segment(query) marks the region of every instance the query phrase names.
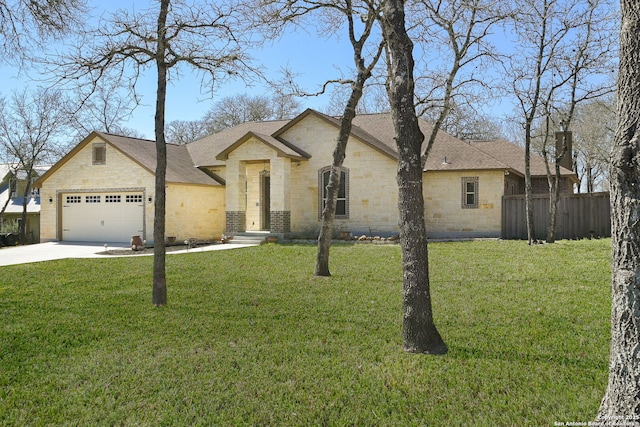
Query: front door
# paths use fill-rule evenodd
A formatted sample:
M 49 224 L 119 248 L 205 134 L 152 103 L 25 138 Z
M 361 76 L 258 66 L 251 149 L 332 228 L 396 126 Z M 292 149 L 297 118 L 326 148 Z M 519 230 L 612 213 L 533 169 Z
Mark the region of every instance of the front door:
M 261 176 L 261 218 L 262 230 L 270 231 L 270 177 L 267 173 Z

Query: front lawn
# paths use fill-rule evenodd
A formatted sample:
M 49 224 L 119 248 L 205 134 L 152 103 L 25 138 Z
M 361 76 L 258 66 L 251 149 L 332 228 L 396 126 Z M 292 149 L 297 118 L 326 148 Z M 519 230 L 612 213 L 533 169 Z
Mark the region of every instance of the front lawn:
M 57 261 L 0 268 L 0 425 L 208 425 L 509 426 L 551 426 L 560 422 L 589 422 L 595 415 L 606 386 L 610 311 L 610 240 L 584 240 L 529 247 L 526 242 L 486 241 L 430 244 L 431 286 L 436 323 L 450 350 L 446 356 L 408 355 L 401 350 L 401 270 L 399 246 L 333 245 L 331 252 L 332 278 L 313 278 L 316 246 L 263 245 L 251 248 L 167 256 L 168 308 L 151 307 L 152 257 Z

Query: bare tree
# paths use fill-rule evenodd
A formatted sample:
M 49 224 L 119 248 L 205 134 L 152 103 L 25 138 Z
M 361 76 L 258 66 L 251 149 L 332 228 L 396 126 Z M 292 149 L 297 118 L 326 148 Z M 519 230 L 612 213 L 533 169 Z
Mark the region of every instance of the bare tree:
M 388 92 L 394 124 L 399 157 L 398 161 L 399 213 L 400 238 L 402 250 L 403 290 L 403 323 L 402 332 L 404 348 L 406 352 L 440 354 L 446 353 L 447 348 L 434 324 L 430 293 L 427 239 L 424 212 L 424 202 L 422 190 L 422 168 L 421 153 L 424 136 L 420 130 L 414 102 L 414 76 L 413 44 L 407 33 L 405 15 L 405 2 L 401 0 L 386 0 L 383 4 L 380 19 L 384 39 L 387 43 L 389 75 L 388 84 Z
M 470 113 L 474 101 L 479 98 L 479 91 L 484 93 L 484 103 L 490 96 L 491 82 L 486 74 L 481 74 L 496 58 L 496 50 L 489 41 L 493 27 L 502 22 L 509 16 L 510 10 L 507 3 L 494 0 L 421 0 L 412 3 L 410 18 L 412 29 L 411 33 L 422 54 L 416 65 L 416 106 L 419 116 L 428 116 L 434 125 L 431 133 L 428 137 L 423 159 L 424 163 L 439 131 L 446 122 L 456 105 L 466 105 L 465 111 Z
M 528 239 L 530 244 L 536 243 L 532 206 L 532 186 L 530 170 L 530 155 L 536 127 L 544 130 L 553 123 L 548 119 L 554 115 L 558 116 L 559 105 L 568 106 L 564 116 L 567 130 L 577 104 L 604 94 L 611 90 L 602 84 L 593 85 L 593 75 L 610 65 L 610 51 L 614 51 L 610 31 L 610 3 L 606 0 L 596 0 L 585 2 L 578 0 L 517 0 L 518 10 L 511 28 L 518 38 L 516 52 L 509 57 L 505 73 L 518 104 L 525 138 L 525 184 Z M 555 174 L 549 171 L 550 198 L 557 203 L 559 195 L 559 164 L 566 150 L 554 151 Z M 551 222 L 547 235 L 548 241 L 553 241 L 555 212 L 551 212 Z M 552 129 L 541 133 L 544 142 L 548 139 Z M 543 154 L 551 152 L 543 148 Z M 547 147 L 546 141 L 542 147 Z
M 272 96 L 264 95 L 254 95 L 242 94 L 225 97 L 214 103 L 202 118 L 194 120 L 175 120 L 167 123 L 167 140 L 173 143 L 184 145 L 227 128 L 251 121 L 261 121 L 287 119 L 292 117 L 300 112 L 300 105 L 292 95 L 278 94 Z
M 293 95 L 277 91 L 277 93 L 271 97 L 271 119 L 274 120 L 286 119 L 291 118 L 297 114 L 302 110 L 300 102 Z
M 64 80 L 82 82 L 98 88 L 104 76 L 115 76 L 118 81 L 126 83 L 136 98 L 135 88 L 139 77 L 149 68 L 155 69 L 156 82 L 155 132 L 157 165 L 155 175 L 154 244 L 153 305 L 167 305 L 165 258 L 165 232 L 166 178 L 165 111 L 168 79 L 179 76 L 181 70 L 187 67 L 199 74 L 205 83 L 210 83 L 210 87 L 226 78 L 243 75 L 249 68 L 244 42 L 240 29 L 243 23 L 242 18 L 234 10 L 234 2 L 173 0 L 155 0 L 151 9 L 135 12 L 121 10 L 105 16 L 96 30 L 89 30 L 72 52 L 56 59 L 58 67 L 53 71 Z
M 499 121 L 480 112 L 475 110 L 472 106 L 464 104 L 461 106 L 453 101 L 449 113 L 442 123 L 441 129 L 445 131 L 449 134 L 463 140 L 490 140 L 504 138 L 504 132 Z M 437 121 L 441 111 L 434 108 L 424 113 L 422 117 L 426 120 L 432 122 Z
M 93 131 L 97 130 L 119 135 L 143 138 L 142 133 L 122 125 L 131 115 L 133 110 L 138 104 L 138 100 L 133 97 L 126 96 L 126 91 L 123 92 L 122 88 L 118 81 L 114 82 L 105 77 L 100 85 L 88 89 L 84 87 L 76 88 L 75 93 L 76 100 L 69 114 L 72 119 L 71 127 L 76 131 L 76 139 L 80 140 Z
M 175 121 L 168 122 L 166 126 L 166 140 L 175 144 L 184 145 L 202 138 L 209 134 L 203 120 L 173 120 Z
M 389 112 L 389 104 L 388 97 L 384 83 L 384 76 L 385 74 L 383 70 L 374 69 L 363 90 L 363 94 L 357 105 L 356 110 L 357 115 Z M 320 109 L 326 115 L 337 117 L 341 116 L 344 111 L 344 107 L 351 96 L 352 89 L 350 84 L 341 84 L 336 86 L 331 90 L 329 101 Z M 376 68 L 381 68 L 379 63 Z
M 387 47 L 387 61 L 388 71 L 387 88 L 396 134 L 398 149 L 399 224 L 403 258 L 403 340 L 405 350 L 410 352 L 442 354 L 448 350 L 434 324 L 430 296 L 427 238 L 424 211 L 422 166 L 425 162 L 439 130 L 450 112 L 456 96 L 463 97 L 462 87 L 484 83 L 474 72 L 493 53 L 486 39 L 491 27 L 504 19 L 506 15 L 495 1 L 419 1 L 411 4 L 410 23 L 423 53 L 439 49 L 449 49 L 442 69 L 430 68 L 430 63 L 418 72 L 421 90 L 416 97 L 414 74 L 413 43 L 406 30 L 405 2 L 386 0 L 380 20 Z M 418 125 L 416 104 L 421 115 L 433 108 L 435 121 L 433 129 L 423 149 L 424 136 Z M 443 56 L 438 52 L 441 64 Z
M 550 243 L 554 243 L 560 193 L 560 166 L 568 152 L 568 139 L 576 108 L 583 103 L 605 96 L 614 90 L 608 79 L 612 66 L 612 58 L 616 51 L 614 40 L 612 5 L 608 0 L 591 0 L 574 15 L 574 33 L 571 38 L 570 49 L 565 49 L 565 55 L 558 57 L 556 73 L 563 77 L 557 80 L 565 84 L 558 86 L 558 91 L 550 92 L 552 105 L 544 105 L 549 118 L 559 98 L 567 100 L 560 122 L 562 141 L 561 147 L 556 144 L 552 157 L 548 155 L 547 144 L 545 144 L 543 154 L 547 171 L 550 200 L 550 218 L 546 241 Z M 554 171 L 550 171 L 549 156 L 554 161 Z M 569 159 L 568 165 L 572 165 L 572 159 Z
M 326 81 L 318 94 L 324 93 L 329 85 L 336 84 L 345 88 L 344 93 L 348 95 L 341 112 L 340 125 L 326 188 L 324 189 L 321 227 L 319 232 L 315 271 L 315 276 L 330 276 L 329 263 L 329 256 L 334 227 L 335 214 L 347 144 L 351 133 L 353 120 L 356 115 L 359 102 L 363 95 L 364 88 L 383 52 L 385 42 L 380 37 L 376 37 L 374 33 L 379 12 L 379 0 L 361 0 L 355 2 L 351 0 L 286 0 L 282 1 L 266 0 L 262 5 L 264 12 L 264 21 L 269 24 L 273 36 L 283 29 L 277 25 L 282 22 L 290 22 L 297 25 L 314 20 L 319 27 L 319 31 L 325 35 L 334 33 L 346 23 L 348 39 L 352 47 L 355 72 L 355 78 L 342 78 Z M 311 96 L 315 95 L 303 91 L 290 80 L 291 92 L 301 96 Z
M 515 54 L 510 57 L 505 72 L 522 114 L 525 137 L 525 186 L 527 231 L 529 245 L 537 242 L 533 219 L 532 200 L 533 193 L 530 166 L 531 147 L 535 122 L 539 118 L 543 103 L 551 104 L 553 93 L 561 83 L 554 80 L 557 55 L 573 26 L 570 20 L 560 21 L 560 17 L 569 17 L 571 9 L 563 7 L 562 0 L 517 0 L 518 9 L 513 26 L 519 42 Z M 553 23 L 559 20 L 555 27 Z
M 0 161 L 8 165 L 9 167 L 9 172 L 16 177 L 19 166 L 19 164 L 15 162 L 15 158 L 8 153 L 5 149 L 0 151 Z M 0 230 L 3 225 L 3 216 L 6 210 L 12 199 L 11 191 L 9 191 L 9 194 L 6 200 L 0 209 Z M 4 105 L 4 99 L 0 99 L 0 105 Z M 1 144 L 0 148 L 3 148 Z M 11 186 L 11 182 L 9 185 Z M 11 190 L 11 188 L 8 189 Z
M 26 243 L 27 205 L 31 194 L 32 182 L 36 177 L 35 169 L 37 165 L 53 160 L 61 150 L 57 150 L 58 138 L 68 126 L 67 106 L 63 97 L 59 91 L 39 89 L 31 94 L 26 91 L 14 93 L 10 101 L 0 100 L 0 145 L 13 160 L 16 172 L 22 171 L 25 175 L 25 184 L 22 195 L 23 209 L 19 232 L 21 245 Z
M 599 99 L 584 104 L 577 109 L 573 125 L 573 131 L 574 167 L 580 182 L 578 188 L 579 192 L 585 191 L 589 193 L 608 188 L 608 172 L 607 168 L 613 136 L 615 129 L 615 103 L 611 96 L 607 99 Z
M 203 121 L 207 127 L 207 134 L 217 133 L 221 130 L 235 126 L 242 123 L 254 121 L 265 121 L 271 117 L 270 100 L 267 96 L 261 95 L 256 95 L 240 94 L 240 95 L 224 97 L 220 101 L 216 102 L 210 110 L 206 114 Z
M 206 135 L 219 132 L 224 129 L 232 127 L 245 122 L 256 121 L 276 120 L 290 118 L 301 110 L 299 104 L 292 96 L 280 95 L 276 95 L 272 97 L 265 95 L 257 95 L 242 94 L 238 95 L 225 97 L 215 103 L 205 115 L 201 122 L 205 125 Z
M 606 425 L 636 424 L 640 418 L 640 358 L 638 354 L 640 347 L 640 259 L 637 255 L 640 251 L 640 188 L 638 184 L 640 178 L 640 64 L 637 59 L 640 54 L 640 39 L 637 32 L 640 27 L 640 3 L 634 0 L 621 0 L 620 60 L 618 82 L 617 124 L 613 144 L 610 168 L 612 223 L 612 294 L 611 337 L 608 385 L 596 419 Z
M 5 60 L 14 60 L 21 62 L 28 58 L 29 48 L 37 47 L 46 39 L 53 37 L 62 37 L 72 28 L 80 22 L 79 18 L 86 10 L 86 0 L 45 0 L 41 1 L 27 0 L 0 0 L 0 56 Z
M 334 226 L 337 199 L 339 194 L 343 162 L 346 156 L 346 151 L 348 140 L 351 134 L 353 120 L 356 115 L 356 109 L 363 94 L 364 87 L 379 59 L 385 46 L 384 40 L 374 40 L 372 53 L 368 61 L 365 57 L 365 50 L 375 27 L 379 10 L 378 1 L 361 1 L 359 7 L 354 7 L 351 0 L 345 0 L 343 5 L 334 7 L 345 15 L 348 25 L 349 40 L 353 49 L 353 57 L 356 70 L 356 77 L 351 83 L 351 94 L 345 105 L 340 121 L 340 127 L 326 189 L 326 201 L 322 211 L 322 221 L 318 239 L 318 246 L 315 271 L 315 276 L 330 276 L 329 255 Z M 355 18 L 360 19 L 364 26 L 359 35 L 356 34 L 357 28 Z

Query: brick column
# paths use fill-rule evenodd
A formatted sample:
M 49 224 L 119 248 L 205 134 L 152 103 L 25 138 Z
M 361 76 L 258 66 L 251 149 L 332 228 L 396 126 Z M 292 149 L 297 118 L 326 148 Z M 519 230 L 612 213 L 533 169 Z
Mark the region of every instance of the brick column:
M 287 233 L 291 231 L 291 211 L 270 211 L 271 230 L 270 231 L 274 233 Z
M 246 231 L 246 211 L 226 211 L 226 232 L 231 234 Z

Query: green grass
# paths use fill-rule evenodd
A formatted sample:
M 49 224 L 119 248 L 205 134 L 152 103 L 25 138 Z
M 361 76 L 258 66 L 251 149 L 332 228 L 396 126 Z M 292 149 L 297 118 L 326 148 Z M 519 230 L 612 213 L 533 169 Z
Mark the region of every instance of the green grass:
M 266 245 L 246 249 L 167 256 L 169 307 L 151 307 L 152 257 L 57 261 L 0 268 L 0 425 L 200 425 L 517 426 L 550 426 L 559 421 L 585 422 L 594 418 L 606 385 L 609 338 L 610 284 L 610 240 L 567 241 L 531 247 L 520 241 L 485 241 L 430 244 L 431 286 L 436 323 L 450 350 L 446 356 L 410 355 L 401 350 L 401 271 L 399 246 L 335 245 L 331 253 L 332 278 L 313 278 L 315 246 Z

